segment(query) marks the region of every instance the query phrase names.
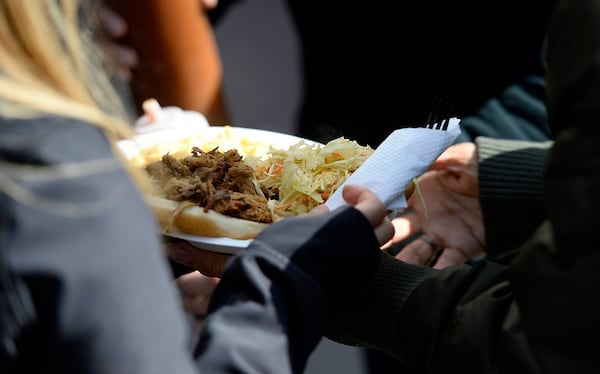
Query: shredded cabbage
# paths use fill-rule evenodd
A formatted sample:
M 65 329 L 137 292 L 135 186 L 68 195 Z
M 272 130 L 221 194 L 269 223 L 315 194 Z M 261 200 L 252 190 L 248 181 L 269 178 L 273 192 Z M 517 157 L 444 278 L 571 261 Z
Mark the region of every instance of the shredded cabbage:
M 267 191 L 278 192 L 278 199 L 269 203 L 275 217 L 282 217 L 306 213 L 317 205 L 322 203 L 374 152 L 370 146 L 361 146 L 357 142 L 341 137 L 331 141 L 325 145 L 309 143 L 302 140 L 285 150 L 271 147 L 266 158 L 246 157 L 246 162 L 255 168 L 259 185 Z

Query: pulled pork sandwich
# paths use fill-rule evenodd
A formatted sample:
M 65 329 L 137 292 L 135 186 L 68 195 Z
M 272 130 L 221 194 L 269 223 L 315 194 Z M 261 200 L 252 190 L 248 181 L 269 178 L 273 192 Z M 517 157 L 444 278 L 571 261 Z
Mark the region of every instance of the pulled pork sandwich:
M 245 163 L 243 157 L 234 149 L 223 152 L 218 151 L 218 147 L 206 152 L 197 147 L 192 147 L 191 155 L 178 159 L 167 153 L 159 160 L 146 165 L 145 168 L 159 191 L 159 195 L 149 197 L 149 203 L 157 214 L 160 222 L 167 232 L 175 230 L 191 234 L 214 237 L 227 237 L 237 239 L 248 239 L 254 237 L 269 224 L 274 221 L 265 197 L 256 181 L 254 169 Z
M 245 157 L 234 148 L 221 152 L 218 145 L 212 148 L 191 146 L 191 154 L 180 152 L 182 147 L 173 147 L 176 157 L 169 151 L 157 159 L 145 163 L 144 167 L 157 187 L 157 194 L 147 199 L 157 215 L 165 233 L 177 231 L 188 234 L 215 237 L 226 237 L 236 239 L 251 239 L 272 222 L 288 216 L 303 214 L 325 201 L 374 151 L 370 148 L 344 138 L 338 138 L 324 145 L 301 140 L 286 149 L 270 147 L 268 151 L 257 156 L 255 152 L 247 152 Z

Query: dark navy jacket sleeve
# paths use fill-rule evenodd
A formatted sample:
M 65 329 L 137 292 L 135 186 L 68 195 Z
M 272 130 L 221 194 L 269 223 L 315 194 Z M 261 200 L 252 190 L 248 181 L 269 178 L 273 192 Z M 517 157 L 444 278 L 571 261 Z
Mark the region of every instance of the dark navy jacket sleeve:
M 226 369 L 231 372 L 292 373 L 302 372 L 308 357 L 324 333 L 327 320 L 328 304 L 337 299 L 346 297 L 362 284 L 372 277 L 379 260 L 380 250 L 369 223 L 360 212 L 352 208 L 345 208 L 320 217 L 304 218 L 287 218 L 273 225 L 259 236 L 246 251 L 236 257 L 226 270 L 211 302 L 211 311 L 204 330 L 198 352 L 201 368 L 207 372 L 219 372 Z M 334 247 L 329 246 L 333 239 L 339 245 Z

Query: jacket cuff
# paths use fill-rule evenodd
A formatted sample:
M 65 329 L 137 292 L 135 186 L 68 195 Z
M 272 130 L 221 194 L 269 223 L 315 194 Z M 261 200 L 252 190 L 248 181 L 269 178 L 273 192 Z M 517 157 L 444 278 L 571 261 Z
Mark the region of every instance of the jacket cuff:
M 484 221 L 488 256 L 497 256 L 523 243 L 531 231 L 541 223 L 545 216 L 541 181 L 547 153 L 553 142 L 535 142 L 495 139 L 484 137 L 477 137 L 476 142 L 478 147 L 480 200 Z
M 330 321 L 328 325 L 326 336 L 335 341 L 345 344 L 363 346 L 380 350 L 397 358 L 401 358 L 399 334 L 403 334 L 399 327 L 401 323 L 399 317 L 405 302 L 416 288 L 426 279 L 438 271 L 431 268 L 409 264 L 401 261 L 382 251 L 381 250 L 379 264 L 371 280 L 363 287 L 355 290 L 355 295 L 349 303 L 335 305 L 330 312 Z

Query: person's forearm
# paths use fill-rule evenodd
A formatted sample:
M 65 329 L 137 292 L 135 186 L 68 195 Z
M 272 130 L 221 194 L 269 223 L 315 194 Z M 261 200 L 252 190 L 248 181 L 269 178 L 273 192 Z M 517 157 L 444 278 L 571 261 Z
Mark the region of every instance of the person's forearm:
M 245 251 L 236 256 L 226 268 L 212 298 L 209 313 L 197 355 L 201 367 L 204 371 L 213 372 L 225 367 L 243 372 L 255 371 L 267 373 L 301 372 L 310 354 L 327 329 L 350 326 L 347 336 L 353 336 L 354 330 L 359 329 L 360 338 L 371 331 L 369 321 L 353 312 L 376 305 L 363 298 L 365 285 L 376 284 L 367 288 L 384 285 L 380 263 L 381 251 L 370 224 L 357 209 L 342 208 L 328 214 L 310 217 L 289 217 L 274 224 L 259 235 Z M 386 300 L 377 304 L 387 314 L 396 312 L 396 308 L 387 309 Z M 234 357 L 222 356 L 225 350 L 236 351 Z M 388 279 L 394 279 L 393 269 L 388 269 Z M 380 324 L 373 331 L 382 331 L 386 326 Z M 350 323 L 354 321 L 366 322 L 362 325 Z M 260 355 L 260 361 L 252 359 Z M 378 307 L 370 310 L 375 314 Z
M 227 266 L 211 300 L 208 317 L 201 338 L 197 356 L 201 369 L 207 372 L 221 372 L 225 367 L 230 371 L 234 368 L 239 372 L 288 373 L 301 373 L 309 356 L 323 335 L 327 318 L 327 309 L 334 298 L 352 295 L 358 284 L 364 283 L 372 276 L 379 251 L 369 223 L 359 212 L 353 209 L 341 209 L 329 214 L 309 218 L 289 217 L 274 224 L 265 230 L 251 243 L 250 247 L 234 258 Z M 333 247 L 329 245 L 332 240 L 339 245 Z M 365 246 L 376 247 L 370 251 L 365 250 Z M 361 250 L 352 251 L 347 248 L 357 248 Z M 225 356 L 223 352 L 236 352 Z M 348 272 L 353 274 L 352 278 L 348 278 Z
M 106 0 L 107 4 L 123 17 L 128 25 L 129 31 L 122 42 L 135 50 L 139 58 L 139 63 L 132 72 L 133 76 L 129 83 L 136 106 L 136 112 L 142 114 L 143 102 L 149 98 L 155 98 L 162 106 L 176 106 L 204 114 L 211 125 L 229 124 L 229 116 L 223 90 L 223 70 L 219 51 L 210 21 L 198 1 L 177 1 L 173 2 L 159 0 L 125 1 Z M 144 17 L 139 16 L 140 7 L 144 9 Z
M 326 336 L 335 341 L 346 344 L 363 346 L 380 350 L 396 358 L 402 358 L 401 341 L 402 332 L 399 326 L 402 322 L 400 318 L 400 313 L 406 300 L 416 287 L 428 277 L 438 271 L 431 268 L 407 264 L 381 251 L 378 267 L 372 279 L 362 287 L 355 289 L 355 296 L 345 304 L 336 305 L 330 313 L 330 318 L 327 328 Z

